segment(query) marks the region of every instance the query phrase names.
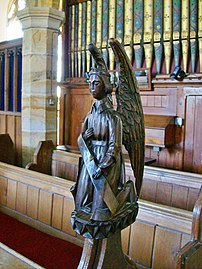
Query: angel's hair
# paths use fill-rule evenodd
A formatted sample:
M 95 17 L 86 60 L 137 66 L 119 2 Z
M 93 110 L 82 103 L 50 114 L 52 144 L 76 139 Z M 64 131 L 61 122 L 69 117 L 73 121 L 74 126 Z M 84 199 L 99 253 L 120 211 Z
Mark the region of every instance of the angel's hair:
M 95 75 L 101 78 L 105 86 L 104 90 L 106 94 L 108 94 L 112 93 L 113 88 L 112 87 L 110 80 L 110 76 L 108 72 L 98 68 L 92 67 L 90 73 L 89 71 L 88 75 L 90 79 L 90 76 Z

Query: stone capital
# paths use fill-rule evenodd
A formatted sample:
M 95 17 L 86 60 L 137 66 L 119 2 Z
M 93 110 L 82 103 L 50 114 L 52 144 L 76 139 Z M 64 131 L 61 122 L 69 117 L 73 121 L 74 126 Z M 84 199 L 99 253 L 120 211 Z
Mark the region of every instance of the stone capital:
M 60 27 L 65 18 L 65 13 L 62 11 L 60 11 L 50 7 L 28 7 L 24 9 L 19 11 L 17 15 L 22 24 L 22 27 L 23 31 L 24 31 L 31 28 L 46 28 L 54 30 L 59 30 Z

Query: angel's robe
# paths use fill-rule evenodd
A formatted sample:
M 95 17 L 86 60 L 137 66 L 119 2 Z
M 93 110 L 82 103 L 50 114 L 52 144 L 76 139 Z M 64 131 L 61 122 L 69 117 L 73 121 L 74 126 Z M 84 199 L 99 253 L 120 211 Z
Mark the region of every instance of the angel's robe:
M 114 195 L 117 195 L 119 187 L 124 183 L 125 177 L 124 165 L 122 155 L 122 123 L 120 118 L 107 97 L 94 103 L 90 112 L 87 116 L 83 126 L 83 134 L 88 128 L 93 128 L 94 132 L 94 136 L 85 142 L 92 154 L 97 165 L 100 169 L 111 187 Z M 91 219 L 100 221 L 109 219 L 111 217 L 111 213 L 104 201 L 103 197 L 104 197 L 105 188 L 98 191 L 94 188 L 87 169 L 83 161 L 79 171 L 77 182 L 75 198 L 75 207 L 76 211 L 83 211 L 91 213 Z M 95 180 L 101 180 L 100 178 Z

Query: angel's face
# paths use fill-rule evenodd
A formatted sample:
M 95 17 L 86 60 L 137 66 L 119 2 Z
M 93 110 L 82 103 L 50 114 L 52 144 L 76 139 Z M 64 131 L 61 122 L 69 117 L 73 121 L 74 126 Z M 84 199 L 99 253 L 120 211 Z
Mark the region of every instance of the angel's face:
M 89 88 L 90 92 L 95 99 L 100 100 L 101 100 L 106 97 L 106 94 L 104 88 L 105 88 L 104 84 L 102 80 L 99 76 L 95 75 L 91 75 L 89 81 Z

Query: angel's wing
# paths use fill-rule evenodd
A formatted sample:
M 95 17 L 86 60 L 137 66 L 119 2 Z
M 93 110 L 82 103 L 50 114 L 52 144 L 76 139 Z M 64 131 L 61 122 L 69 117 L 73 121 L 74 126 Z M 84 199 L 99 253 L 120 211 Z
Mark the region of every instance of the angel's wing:
M 92 43 L 91 42 L 88 46 L 88 48 L 95 61 L 97 66 L 99 69 L 107 72 L 107 67 L 104 60 L 102 55 L 99 49 Z
M 118 71 L 118 83 L 116 91 L 117 106 L 117 110 L 119 113 L 123 123 L 123 143 L 127 151 L 128 151 L 132 167 L 136 181 L 135 185 L 136 185 L 137 194 L 139 195 L 141 188 L 143 176 L 144 164 L 144 151 L 145 147 L 144 142 L 145 135 L 144 124 L 144 119 L 140 95 L 138 90 L 136 78 L 128 57 L 120 43 L 115 39 L 110 39 L 109 43 L 113 50 L 115 56 L 116 64 Z

